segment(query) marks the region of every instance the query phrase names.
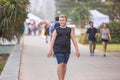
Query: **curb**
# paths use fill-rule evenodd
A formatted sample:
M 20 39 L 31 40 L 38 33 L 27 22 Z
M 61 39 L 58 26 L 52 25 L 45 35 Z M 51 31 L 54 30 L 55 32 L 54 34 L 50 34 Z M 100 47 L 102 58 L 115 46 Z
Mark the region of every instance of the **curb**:
M 19 80 L 19 73 L 21 58 L 22 48 L 22 44 L 16 44 L 8 59 L 4 68 L 0 76 L 0 80 Z

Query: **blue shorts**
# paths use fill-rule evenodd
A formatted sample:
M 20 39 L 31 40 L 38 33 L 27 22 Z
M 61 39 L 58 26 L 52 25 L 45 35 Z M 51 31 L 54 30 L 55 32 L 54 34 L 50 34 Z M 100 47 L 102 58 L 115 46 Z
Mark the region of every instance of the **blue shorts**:
M 58 65 L 59 64 L 63 62 L 64 62 L 66 65 L 69 59 L 70 54 L 68 53 L 57 53 L 55 54 L 57 61 Z

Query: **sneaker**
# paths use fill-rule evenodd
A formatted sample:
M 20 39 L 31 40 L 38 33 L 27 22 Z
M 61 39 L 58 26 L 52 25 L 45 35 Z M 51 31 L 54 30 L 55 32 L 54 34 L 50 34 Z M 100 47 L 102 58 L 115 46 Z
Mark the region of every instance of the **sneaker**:
M 105 53 L 104 51 L 103 56 L 106 57 L 106 52 Z
M 90 56 L 92 56 L 92 52 L 90 52 Z
M 93 51 L 92 53 L 93 57 L 95 53 Z

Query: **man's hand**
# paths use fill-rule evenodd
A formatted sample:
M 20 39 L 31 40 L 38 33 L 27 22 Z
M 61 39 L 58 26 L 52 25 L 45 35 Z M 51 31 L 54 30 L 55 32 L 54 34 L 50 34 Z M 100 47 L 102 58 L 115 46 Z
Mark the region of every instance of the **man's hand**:
M 52 51 L 49 51 L 47 56 L 50 57 L 52 56 Z
M 78 51 L 76 51 L 76 55 L 79 59 L 80 56 L 80 52 Z

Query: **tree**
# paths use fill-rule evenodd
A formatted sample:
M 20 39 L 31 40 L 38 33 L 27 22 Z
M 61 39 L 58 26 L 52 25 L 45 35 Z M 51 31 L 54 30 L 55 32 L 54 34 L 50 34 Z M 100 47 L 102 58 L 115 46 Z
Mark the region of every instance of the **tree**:
M 26 8 L 27 0 L 0 0 L 0 7 L 1 5 L 0 10 L 0 38 L 9 40 L 9 41 L 15 38 L 17 38 L 18 44 L 20 40 L 21 35 L 22 37 L 24 26 L 24 22 L 27 14 L 25 8 Z
M 71 18 L 73 22 L 81 26 L 81 27 L 85 26 L 85 25 L 88 21 L 90 16 L 89 11 L 88 1 L 87 3 L 83 2 L 78 3 L 77 4 L 75 0 L 56 0 L 56 3 L 57 11 L 63 14 L 65 14 L 69 17 L 67 18 Z
M 60 12 L 61 15 L 62 12 L 62 14 L 69 15 L 69 11 L 71 11 L 75 6 L 76 5 L 74 0 L 56 0 L 56 6 L 57 12 L 56 12 L 57 16 L 58 14 L 59 16 L 59 13 L 57 13 L 58 12 Z
M 108 11 L 110 14 L 111 19 L 115 19 L 113 18 L 118 17 L 120 18 L 120 7 L 119 3 L 120 5 L 120 0 L 109 0 L 111 1 L 107 1 L 105 4 L 108 8 L 109 10 Z
M 81 26 L 79 27 L 83 27 L 87 24 L 85 23 L 88 23 L 90 16 L 89 8 L 87 4 L 83 2 L 81 3 L 71 11 L 70 10 L 70 15 L 71 19 L 75 22 L 79 22 L 77 23 Z
M 120 19 L 120 7 L 119 3 L 120 5 L 120 0 L 108 0 L 105 2 L 101 2 L 93 0 L 91 0 L 89 6 L 92 8 L 90 9 L 95 9 L 105 14 L 109 15 L 110 19 L 114 19 L 115 17 L 119 17 Z M 96 4 L 97 4 L 97 5 L 96 6 Z

